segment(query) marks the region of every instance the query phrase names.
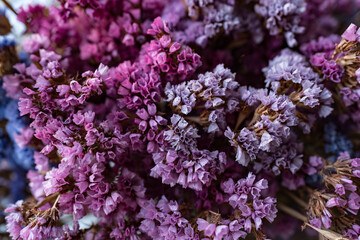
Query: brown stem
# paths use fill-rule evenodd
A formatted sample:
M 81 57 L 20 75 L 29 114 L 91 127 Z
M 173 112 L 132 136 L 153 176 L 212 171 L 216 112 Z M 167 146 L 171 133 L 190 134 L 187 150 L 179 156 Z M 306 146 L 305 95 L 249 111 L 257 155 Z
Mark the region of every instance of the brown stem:
M 349 238 L 344 237 L 340 234 L 330 230 L 326 230 L 317 228 L 307 223 L 305 223 L 305 225 L 310 227 L 316 231 L 323 236 L 324 236 L 325 239 L 334 240 L 349 240 Z
M 244 120 L 249 116 L 251 112 L 251 108 L 250 107 L 246 107 L 244 111 L 240 111 L 240 112 L 238 116 L 234 131 L 235 133 L 236 131 Z
M 7 7 L 8 8 L 16 15 L 17 15 L 17 12 L 15 10 L 7 0 L 2 0 L 2 1 Z
M 286 193 L 297 203 L 302 207 L 305 209 L 307 209 L 308 205 L 306 202 L 294 194 L 294 193 L 287 191 Z
M 36 205 L 35 204 L 35 208 L 38 208 L 55 199 L 55 203 L 57 203 L 58 199 L 59 201 L 60 194 L 61 193 L 57 192 L 53 194 L 48 196 L 41 202 Z
M 306 226 L 308 226 L 312 228 L 327 239 L 332 240 L 348 240 L 348 238 L 343 237 L 341 234 L 334 232 L 330 230 L 326 230 L 317 228 L 307 223 L 307 219 L 306 216 L 305 216 L 291 208 L 287 206 L 280 203 L 277 206 L 279 210 L 280 210 L 300 220 L 304 222 Z
M 280 210 L 304 222 L 308 221 L 307 220 L 307 217 L 298 212 L 291 208 L 287 206 L 280 203 L 277 206 L 279 210 Z
M 187 116 L 183 118 L 185 118 L 185 119 L 199 124 L 202 125 L 204 124 L 204 122 L 200 120 L 202 119 L 200 117 L 188 116 Z
M 61 195 L 62 194 L 58 194 L 56 199 L 53 205 L 53 209 L 54 207 L 55 209 L 58 202 Z

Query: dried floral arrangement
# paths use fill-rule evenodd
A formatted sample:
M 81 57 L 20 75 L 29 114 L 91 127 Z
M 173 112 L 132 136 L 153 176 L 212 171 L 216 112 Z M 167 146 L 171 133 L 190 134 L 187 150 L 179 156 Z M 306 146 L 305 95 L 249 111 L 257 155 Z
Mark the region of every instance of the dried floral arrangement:
M 200 240 L 273 239 L 295 239 L 301 230 L 320 239 L 360 239 L 360 157 L 360 91 L 360 29 L 355 25 L 360 1 L 348 0 L 60 0 L 53 6 L 34 5 L 14 10 L 9 2 L 3 0 L 8 9 L 0 11 L 0 154 L 2 160 L 0 166 L 0 225 L 6 225 L 6 232 L 0 232 L 3 238 L 32 240 L 63 239 L 196 239 Z M 11 9 L 26 26 L 26 31 L 21 39 L 10 38 L 11 26 L 5 13 Z M 81 223 L 86 216 L 92 218 L 92 224 L 85 226 Z

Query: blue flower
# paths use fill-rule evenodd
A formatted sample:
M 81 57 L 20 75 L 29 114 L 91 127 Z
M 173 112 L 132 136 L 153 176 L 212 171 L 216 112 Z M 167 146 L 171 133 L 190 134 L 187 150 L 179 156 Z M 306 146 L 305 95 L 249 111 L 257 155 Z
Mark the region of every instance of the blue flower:
M 324 149 L 327 154 L 331 154 L 334 158 L 333 161 L 336 161 L 336 157 L 342 152 L 348 152 L 351 156 L 353 152 L 353 145 L 351 141 L 347 137 L 347 136 L 340 132 L 337 128 L 335 124 L 331 122 L 332 123 L 329 123 L 325 124 L 324 129 Z

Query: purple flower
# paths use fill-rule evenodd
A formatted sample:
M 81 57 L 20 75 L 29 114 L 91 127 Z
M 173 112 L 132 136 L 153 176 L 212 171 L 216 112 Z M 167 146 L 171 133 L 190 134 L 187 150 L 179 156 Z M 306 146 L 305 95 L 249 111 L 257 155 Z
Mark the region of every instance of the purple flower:
M 299 25 L 300 21 L 300 17 L 306 10 L 306 2 L 302 0 L 274 0 L 268 1 L 264 0 L 260 0 L 259 4 L 255 4 L 255 12 L 264 18 L 265 18 L 266 27 L 269 31 L 270 35 L 277 35 L 283 31 L 288 45 L 293 48 L 297 43 L 295 38 L 295 34 L 300 34 L 304 32 L 305 28 Z
M 165 91 L 167 98 L 174 110 L 182 114 L 187 115 L 202 105 L 206 106 L 203 115 L 208 117 L 198 121 L 206 126 L 207 131 L 210 133 L 217 132 L 225 129 L 226 125 L 226 114 L 231 113 L 237 110 L 240 102 L 237 96 L 237 90 L 239 85 L 235 80 L 235 76 L 229 69 L 225 69 L 223 65 L 218 65 L 212 72 L 208 72 L 204 74 L 200 74 L 197 80 L 193 80 L 176 85 L 167 84 Z
M 213 236 L 214 233 L 217 229 L 215 224 L 209 224 L 206 220 L 199 218 L 197 220 L 198 230 L 200 231 L 204 231 L 204 235 L 209 237 Z

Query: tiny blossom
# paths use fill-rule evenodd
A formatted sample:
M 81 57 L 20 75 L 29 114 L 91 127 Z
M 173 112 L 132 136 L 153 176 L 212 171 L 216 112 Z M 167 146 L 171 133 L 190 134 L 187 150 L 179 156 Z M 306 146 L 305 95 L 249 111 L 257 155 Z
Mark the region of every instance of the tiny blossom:
M 320 117 L 327 117 L 331 112 L 333 108 L 330 106 L 333 102 L 330 91 L 326 89 L 322 83 L 323 79 L 315 72 L 312 69 L 306 61 L 305 57 L 288 49 L 284 49 L 281 54 L 270 61 L 269 66 L 263 69 L 266 77 L 266 84 L 279 94 L 288 94 L 290 99 L 297 107 L 305 109 L 310 109 L 307 118 L 311 119 L 314 112 Z M 308 127 L 304 127 L 304 131 L 309 132 Z M 309 119 L 309 124 L 311 127 L 311 123 Z M 306 116 L 304 116 L 305 120 L 306 122 Z
M 273 1 L 260 0 L 259 4 L 255 5 L 255 12 L 264 18 L 265 20 L 266 27 L 269 31 L 270 35 L 277 35 L 283 31 L 288 45 L 293 48 L 297 43 L 295 38 L 295 34 L 300 34 L 304 32 L 305 28 L 300 25 L 300 15 L 305 12 L 306 8 L 306 2 L 302 0 L 271 0 Z
M 153 158 L 155 165 L 151 170 L 150 175 L 154 177 L 160 177 L 163 183 L 172 186 L 179 184 L 185 188 L 190 188 L 199 191 L 202 189 L 203 185 L 209 186 L 212 180 L 216 180 L 216 174 L 223 172 L 226 161 L 225 153 L 216 151 L 211 152 L 207 150 L 203 150 L 193 149 L 191 155 L 184 155 L 181 151 L 177 152 L 171 149 L 167 149 L 153 154 Z
M 212 72 L 208 72 L 204 74 L 200 74 L 197 80 L 193 80 L 176 85 L 167 84 L 165 91 L 167 98 L 174 110 L 184 115 L 188 115 L 194 110 L 201 105 L 204 105 L 206 110 L 201 114 L 202 116 L 199 121 L 206 126 L 206 128 L 209 133 L 218 131 L 226 127 L 225 119 L 227 113 L 231 113 L 238 109 L 238 105 L 240 104 L 236 91 L 238 90 L 239 85 L 235 80 L 235 75 L 231 73 L 231 71 L 222 65 L 218 65 Z
M 163 22 L 161 17 L 156 18 L 147 33 L 154 36 L 157 40 L 152 40 L 148 45 L 144 45 L 144 52 L 142 62 L 149 65 L 149 67 L 155 68 L 158 72 L 166 73 L 167 77 L 167 81 L 182 81 L 188 76 L 194 73 L 197 68 L 201 66 L 201 61 L 199 55 L 193 52 L 191 48 L 183 45 L 178 42 L 172 40 L 169 29 L 166 22 Z
M 143 231 L 147 233 L 151 238 L 156 239 L 170 239 L 175 238 L 190 239 L 194 239 L 195 233 L 190 223 L 187 219 L 183 218 L 181 213 L 179 210 L 179 204 L 175 201 L 170 201 L 164 196 L 155 204 L 154 200 L 149 200 L 143 203 L 142 208 L 138 216 L 141 220 L 141 224 L 139 228 Z
M 327 171 L 322 172 L 324 184 L 325 184 L 325 191 L 314 192 L 310 200 L 309 210 L 310 224 L 319 228 L 322 226 L 327 229 L 332 228 L 338 229 L 343 233 L 351 231 L 352 224 L 357 224 L 357 220 L 352 216 L 356 216 L 360 207 L 359 203 L 360 199 L 357 186 L 354 184 L 360 176 L 358 173 L 359 164 L 359 158 L 351 159 L 347 153 L 339 157 L 336 162 L 324 166 L 323 169 Z M 342 213 L 346 215 L 345 220 L 337 213 Z M 347 222 L 348 224 L 342 226 L 342 222 Z M 329 172 L 332 168 L 335 172 L 333 173 Z
M 266 218 L 270 223 L 275 219 L 277 211 L 275 204 L 276 204 L 276 199 L 269 197 L 263 198 L 261 193 L 263 190 L 268 188 L 268 182 L 264 178 L 255 182 L 256 176 L 251 173 L 246 177 L 248 178 L 241 179 L 236 182 L 236 184 L 232 178 L 222 182 L 221 187 L 222 191 L 226 194 L 226 202 L 228 202 L 231 207 L 235 209 L 233 215 L 235 216 L 233 221 L 225 220 L 220 220 L 219 214 L 211 213 L 216 215 L 211 218 L 208 216 L 209 220 L 199 218 L 197 221 L 198 226 L 198 230 L 203 231 L 205 236 L 212 237 L 215 239 L 219 239 L 226 238 L 235 239 L 240 237 L 244 238 L 252 231 L 259 232 L 262 225 L 262 219 Z M 214 219 L 218 219 L 218 221 L 214 221 Z
M 259 171 L 265 171 L 274 173 L 276 175 L 280 175 L 282 171 L 289 170 L 293 174 L 294 174 L 303 167 L 303 144 L 296 142 L 296 135 L 292 133 L 288 140 L 284 142 L 277 150 L 277 151 L 269 153 L 261 150 L 258 154 L 258 160 L 254 164 L 254 168 Z
M 197 129 L 189 124 L 186 120 L 179 115 L 175 114 L 171 117 L 171 121 L 172 125 L 169 130 L 168 130 L 164 132 L 164 140 L 170 143 L 172 150 L 173 148 L 176 152 L 180 150 L 186 152 L 184 153 L 189 153 L 194 150 L 196 149 L 196 138 L 200 137 L 197 132 Z M 191 149 L 186 149 L 189 147 Z
M 325 58 L 331 58 L 331 54 L 332 55 L 336 45 L 337 44 L 339 43 L 341 39 L 340 36 L 336 35 L 331 35 L 327 37 L 320 36 L 317 40 L 312 40 L 309 42 L 302 45 L 301 48 L 302 53 L 307 57 L 311 57 L 313 55 L 317 53 L 323 53 L 325 54 Z
M 275 149 L 290 137 L 290 127 L 295 126 L 298 120 L 295 114 L 295 107 L 291 101 L 284 95 L 277 96 L 274 92 L 267 93 L 262 90 L 257 91 L 255 96 L 261 103 L 255 110 L 252 120 L 248 126 L 235 133 L 229 128 L 226 130 L 225 135 L 229 140 L 230 144 L 235 148 L 236 154 L 236 160 L 242 165 L 247 166 L 250 161 L 256 159 L 257 153 L 260 151 L 271 152 L 275 152 Z M 271 111 L 275 114 L 268 115 Z

